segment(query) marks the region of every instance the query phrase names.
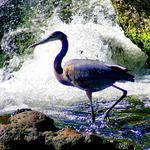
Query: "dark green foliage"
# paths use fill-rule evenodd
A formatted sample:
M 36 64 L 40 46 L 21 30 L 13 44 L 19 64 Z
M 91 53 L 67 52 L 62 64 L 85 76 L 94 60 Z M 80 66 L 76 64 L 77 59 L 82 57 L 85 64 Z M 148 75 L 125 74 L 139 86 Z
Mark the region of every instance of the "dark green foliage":
M 0 39 L 2 38 L 3 34 L 8 32 L 9 29 L 16 29 L 18 24 L 19 24 L 24 21 L 24 16 L 27 16 L 27 9 L 28 11 L 27 7 L 25 8 L 24 8 L 26 4 L 25 1 L 17 0 L 11 0 L 7 2 L 9 3 L 2 6 L 1 5 L 0 14 Z
M 9 0 L 7 3 L 2 6 L 1 5 L 0 14 L 0 41 L 1 41 L 4 35 L 13 30 L 14 32 L 17 28 L 22 27 L 29 26 L 27 22 L 29 22 L 30 13 L 31 13 L 30 9 L 29 2 L 25 0 Z M 33 35 L 30 37 L 26 35 L 22 35 L 22 38 L 20 39 L 21 43 L 14 43 L 19 41 L 16 39 L 15 38 L 17 37 L 13 37 L 9 46 L 11 47 L 11 45 L 16 45 L 12 48 L 12 51 L 16 50 L 14 49 L 13 48 L 16 47 L 17 51 L 18 54 L 21 54 L 21 52 L 25 51 L 26 48 L 24 47 L 28 45 L 27 42 L 28 42 L 32 39 L 31 38 L 33 39 Z M 0 44 L 0 52 L 1 50 L 0 57 L 0 67 L 3 67 L 5 61 L 10 59 L 10 53 L 9 55 L 4 53 L 1 49 L 2 49 Z M 4 48 L 3 50 L 5 51 Z
M 60 18 L 67 23 L 71 21 L 72 13 L 73 13 L 72 6 L 73 8 L 72 1 L 73 0 L 64 0 L 63 4 L 59 6 L 61 7 L 60 15 Z
M 22 32 L 18 33 L 11 37 L 5 42 L 7 43 L 12 55 L 12 51 L 19 55 L 22 55 L 32 53 L 27 48 L 30 44 L 35 42 L 38 38 L 37 34 L 41 33 L 42 32 L 39 28 L 44 25 L 46 19 L 51 17 L 56 7 L 59 7 L 59 17 L 65 22 L 69 22 L 71 21 L 72 11 L 72 0 L 62 0 L 64 1 L 58 0 L 50 0 L 52 1 L 46 0 L 31 1 L 25 0 L 9 0 L 8 3 L 3 6 L 0 10 L 0 21 L 1 19 L 0 26 L 0 41 L 7 32 L 9 37 L 9 31 L 17 31 L 18 28 L 23 29 L 27 28 L 28 30 L 29 28 L 29 32 Z M 1 50 L 1 44 L 0 47 L 0 51 L 1 51 L 0 56 L 0 67 L 3 67 L 6 57 L 11 58 L 12 57 L 7 57 L 5 53 Z M 3 47 L 3 51 L 5 51 L 5 47 Z
M 0 52 L 0 68 L 4 67 L 5 63 L 5 61 L 9 60 L 9 55 L 5 54 L 2 52 Z
M 36 41 L 33 39 L 36 39 L 33 33 L 23 33 L 19 35 L 14 39 L 14 41 L 12 42 L 16 43 L 16 48 L 15 52 L 20 55 L 25 54 L 30 54 L 32 51 L 27 48 L 27 47 L 33 43 L 34 42 Z

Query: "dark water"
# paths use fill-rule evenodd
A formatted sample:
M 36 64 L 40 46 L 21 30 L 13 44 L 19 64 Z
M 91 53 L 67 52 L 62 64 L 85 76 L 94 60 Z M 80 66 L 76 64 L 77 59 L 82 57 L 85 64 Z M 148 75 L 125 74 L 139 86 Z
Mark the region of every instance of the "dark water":
M 67 126 L 75 129 L 75 130 L 80 132 L 80 131 L 89 133 L 93 133 L 99 136 L 103 137 L 107 139 L 115 139 L 128 141 L 132 142 L 140 147 L 145 150 L 150 148 L 150 109 L 145 107 L 142 110 L 140 107 L 136 109 L 133 108 L 127 101 L 123 101 L 118 105 L 115 108 L 110 114 L 109 121 L 107 121 L 107 122 L 103 120 L 103 115 L 104 113 L 115 101 L 108 102 L 104 101 L 94 101 L 94 107 L 96 114 L 96 120 L 95 124 L 92 123 L 91 118 L 90 112 L 91 112 L 89 103 L 85 102 L 79 102 L 75 104 L 67 106 L 56 106 L 45 108 L 44 109 L 44 113 L 48 114 L 49 116 L 55 120 L 56 127 L 57 126 L 61 128 Z

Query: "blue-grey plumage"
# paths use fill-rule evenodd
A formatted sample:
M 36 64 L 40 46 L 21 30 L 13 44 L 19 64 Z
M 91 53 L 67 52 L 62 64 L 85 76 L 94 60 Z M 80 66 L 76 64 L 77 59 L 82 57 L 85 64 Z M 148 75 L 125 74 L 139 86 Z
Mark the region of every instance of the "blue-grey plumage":
M 111 86 L 123 92 L 123 95 L 116 102 L 112 107 L 105 112 L 104 118 L 108 117 L 109 113 L 117 103 L 118 103 L 127 95 L 127 91 L 113 84 L 117 81 L 129 81 L 134 82 L 134 76 L 128 73 L 128 71 L 126 68 L 116 65 L 110 65 L 96 60 L 84 59 L 73 59 L 69 61 L 65 64 L 63 68 L 61 67 L 62 60 L 66 54 L 68 49 L 68 43 L 67 36 L 63 33 L 60 31 L 56 31 L 48 37 L 36 43 L 31 45 L 30 47 L 34 47 L 40 44 L 43 44 L 50 41 L 59 40 L 62 42 L 62 48 L 58 55 L 56 57 L 54 61 L 54 71 L 55 75 L 59 82 L 60 82 L 65 85 L 72 86 L 79 88 L 85 91 L 88 98 L 89 98 L 91 106 L 92 116 L 92 120 L 94 124 L 95 120 L 95 115 L 94 110 L 92 104 L 92 93 L 98 91 L 99 91 Z
M 68 81 L 68 82 L 73 84 L 73 86 L 75 86 L 84 90 L 89 90 L 93 92 L 94 92 L 105 89 L 106 88 L 110 86 L 117 81 L 125 80 L 128 81 L 134 81 L 132 75 L 128 74 L 126 68 L 125 68 L 118 66 L 108 65 L 102 62 L 94 60 L 84 59 L 74 59 L 72 60 L 71 60 L 65 64 L 63 70 L 64 70 L 63 74 L 64 76 L 62 77 Z

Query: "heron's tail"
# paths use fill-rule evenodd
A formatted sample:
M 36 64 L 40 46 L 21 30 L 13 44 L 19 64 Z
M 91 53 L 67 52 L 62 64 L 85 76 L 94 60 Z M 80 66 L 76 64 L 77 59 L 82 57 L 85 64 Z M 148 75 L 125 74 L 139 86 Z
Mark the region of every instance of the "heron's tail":
M 134 76 L 128 73 L 124 73 L 122 76 L 122 77 L 121 81 L 122 80 L 133 82 L 135 81 Z
M 129 70 L 126 68 L 116 65 L 110 65 L 109 68 L 111 68 L 116 74 L 115 73 L 116 80 L 123 82 L 121 81 L 127 81 L 134 82 L 134 76 L 128 73 Z

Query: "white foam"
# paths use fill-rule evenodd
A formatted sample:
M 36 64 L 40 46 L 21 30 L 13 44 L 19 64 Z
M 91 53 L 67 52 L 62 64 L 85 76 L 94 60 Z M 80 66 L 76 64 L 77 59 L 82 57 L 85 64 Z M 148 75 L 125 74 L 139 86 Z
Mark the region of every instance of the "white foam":
M 59 104 L 64 105 L 71 102 L 78 101 L 86 99 L 84 92 L 78 89 L 72 87 L 68 87 L 61 84 L 57 81 L 54 75 L 53 70 L 53 62 L 56 56 L 61 48 L 61 43 L 58 41 L 48 43 L 46 44 L 37 46 L 34 51 L 33 58 L 25 61 L 22 66 L 20 70 L 12 73 L 13 77 L 0 83 L 0 110 L 8 110 L 9 107 L 14 108 L 22 106 L 31 107 L 48 106 L 54 104 Z M 133 43 L 126 38 L 123 33 L 118 26 L 111 23 L 108 23 L 108 19 L 102 21 L 102 23 L 95 24 L 91 19 L 85 23 L 82 16 L 75 15 L 73 21 L 69 24 L 65 24 L 58 18 L 57 13 L 47 22 L 47 26 L 42 28 L 46 33 L 41 35 L 41 39 L 47 36 L 51 33 L 56 30 L 60 30 L 67 34 L 69 42 L 69 51 L 64 59 L 63 63 L 69 59 L 78 58 L 83 58 L 96 59 L 107 62 L 113 63 L 111 56 L 112 56 L 112 51 L 108 45 L 109 41 L 115 45 L 119 44 L 123 47 L 136 47 Z M 136 81 L 135 83 L 118 83 L 119 86 L 128 90 L 128 95 L 143 95 L 150 98 L 150 87 L 149 85 L 150 81 L 149 76 L 145 76 L 144 79 Z M 119 91 L 111 87 L 103 91 L 95 93 L 94 96 L 96 98 L 102 97 L 109 100 L 118 96 L 121 94 Z M 146 77 L 148 81 L 144 82 Z

